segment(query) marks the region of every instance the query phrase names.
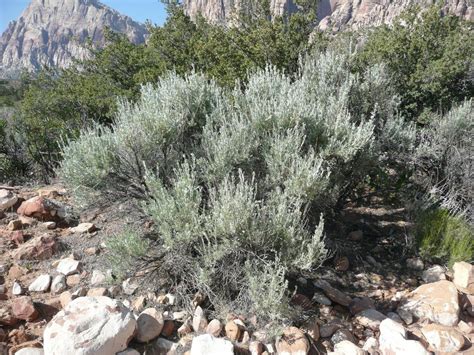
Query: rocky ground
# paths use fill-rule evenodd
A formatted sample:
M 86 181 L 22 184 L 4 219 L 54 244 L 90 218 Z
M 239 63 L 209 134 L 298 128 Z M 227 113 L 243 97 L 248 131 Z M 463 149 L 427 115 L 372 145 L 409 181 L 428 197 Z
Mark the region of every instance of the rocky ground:
M 403 210 L 399 208 L 382 206 L 377 199 L 370 200 L 370 208 L 350 204 L 344 211 L 345 225 L 331 240 L 332 257 L 322 269 L 291 281 L 292 303 L 309 315 L 293 326 L 284 328 L 278 338 L 270 337 L 267 329 L 258 329 L 253 319 L 229 314 L 227 319 L 210 319 L 202 297 L 196 296 L 190 312 L 178 307 L 178 296 L 172 290 L 149 282 L 140 273 L 122 282 L 115 281 L 104 260 L 107 253 L 107 239 L 128 225 L 150 229 L 150 223 L 130 206 L 118 204 L 104 210 L 90 210 L 78 215 L 72 207 L 67 192 L 58 185 L 41 188 L 12 188 L 0 189 L 0 353 L 11 354 L 184 354 L 325 354 L 442 354 L 447 353 L 474 354 L 474 266 L 467 263 L 456 263 L 451 271 L 440 265 L 425 265 L 422 260 L 407 254 L 405 231 L 408 226 L 401 217 Z

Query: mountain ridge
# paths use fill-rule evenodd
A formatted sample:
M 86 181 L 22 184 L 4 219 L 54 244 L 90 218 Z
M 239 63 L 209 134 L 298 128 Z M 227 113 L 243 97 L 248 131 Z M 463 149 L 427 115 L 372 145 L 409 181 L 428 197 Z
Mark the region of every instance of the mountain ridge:
M 317 26 L 318 30 L 328 30 L 339 31 L 347 29 L 355 30 L 364 27 L 375 26 L 391 22 L 411 5 L 418 5 L 425 7 L 435 4 L 436 0 L 318 0 L 318 18 L 319 22 Z M 212 23 L 221 24 L 227 24 L 231 23 L 236 14 L 242 11 L 244 5 L 242 0 L 184 0 L 183 5 L 185 12 L 192 18 L 196 18 L 199 14 Z M 453 14 L 467 20 L 474 21 L 474 0 L 444 0 L 443 12 Z M 271 14 L 276 16 L 297 11 L 298 6 L 296 0 L 269 0 Z
M 17 20 L 11 21 L 6 29 L 0 37 L 0 75 L 5 76 L 15 76 L 22 70 L 35 71 L 46 65 L 55 67 L 64 68 L 71 64 L 74 59 L 83 59 L 88 56 L 89 51 L 84 45 L 88 39 L 91 39 L 94 46 L 99 47 L 105 43 L 104 32 L 105 28 L 109 28 L 115 32 L 124 33 L 133 43 L 144 43 L 147 33 L 145 26 L 103 4 L 97 0 L 32 0 Z

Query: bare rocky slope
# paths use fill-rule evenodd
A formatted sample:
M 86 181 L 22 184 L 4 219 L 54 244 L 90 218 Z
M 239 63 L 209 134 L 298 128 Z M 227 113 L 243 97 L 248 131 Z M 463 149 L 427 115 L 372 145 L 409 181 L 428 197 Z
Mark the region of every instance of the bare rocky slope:
M 144 25 L 140 24 L 95 0 L 33 0 L 16 21 L 12 21 L 0 38 L 0 74 L 11 76 L 23 69 L 32 70 L 37 70 L 43 65 L 55 67 L 67 67 L 76 58 L 84 58 L 88 52 L 84 45 L 90 38 L 95 46 L 101 46 L 104 42 L 104 30 L 107 26 L 113 31 L 126 34 L 130 40 L 136 43 L 144 42 L 147 31 Z
M 417 4 L 424 7 L 434 4 L 434 0 L 319 0 L 318 9 L 319 24 L 318 29 L 323 30 L 330 29 L 336 31 L 346 29 L 358 29 L 362 27 L 374 26 L 390 22 L 410 5 Z M 194 18 L 200 14 L 213 23 L 226 24 L 243 6 L 241 0 L 184 0 L 183 4 L 187 14 Z M 445 0 L 444 11 L 461 17 L 467 20 L 474 20 L 474 2 L 470 0 Z M 270 0 L 270 9 L 274 15 L 280 15 L 297 11 L 297 6 L 294 0 Z

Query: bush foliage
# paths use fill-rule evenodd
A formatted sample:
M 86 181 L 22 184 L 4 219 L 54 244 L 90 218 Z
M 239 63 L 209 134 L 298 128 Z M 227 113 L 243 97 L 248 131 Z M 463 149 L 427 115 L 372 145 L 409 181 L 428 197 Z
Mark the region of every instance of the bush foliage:
M 474 228 L 463 217 L 455 216 L 443 209 L 432 209 L 422 213 L 417 220 L 417 239 L 418 245 L 423 256 L 431 259 L 436 258 L 441 261 L 447 262 L 450 267 L 456 262 L 461 261 L 473 262 L 474 258 Z
M 386 134 L 384 127 L 395 118 L 396 98 L 385 94 L 371 95 L 384 87 L 390 92 L 388 79 L 380 66 L 369 68 L 364 76 L 351 73 L 349 64 L 352 56 L 349 52 L 328 51 L 306 59 L 300 68 L 300 74 L 293 79 L 271 66 L 250 75 L 244 89 L 238 83 L 233 90 L 224 90 L 201 74 L 194 73 L 181 78 L 173 72 L 154 85 L 144 85 L 137 103 L 121 102 L 112 128 L 97 127 L 83 132 L 78 140 L 69 142 L 63 149 L 64 160 L 58 173 L 84 203 L 101 201 L 105 198 L 135 197 L 142 200 L 143 209 L 155 222 L 159 238 L 168 253 L 187 259 L 186 267 L 175 275 L 177 279 L 186 280 L 184 288 L 203 291 L 219 313 L 226 307 L 246 313 L 266 309 L 265 315 L 273 320 L 287 316 L 288 312 L 282 309 L 286 272 L 316 269 L 325 258 L 323 214 L 328 214 L 341 197 L 364 177 L 377 162 L 381 151 L 401 134 Z M 399 130 L 409 131 L 411 127 L 399 123 Z M 260 293 L 253 287 L 258 282 Z

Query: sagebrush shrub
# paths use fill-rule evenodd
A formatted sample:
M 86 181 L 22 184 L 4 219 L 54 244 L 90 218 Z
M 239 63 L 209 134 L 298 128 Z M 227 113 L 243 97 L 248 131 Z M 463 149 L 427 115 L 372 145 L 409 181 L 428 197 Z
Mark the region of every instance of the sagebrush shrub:
M 452 109 L 444 116 L 434 118 L 429 126 L 422 132 L 421 139 L 416 151 L 415 160 L 418 182 L 426 193 L 430 202 L 439 205 L 453 214 L 460 215 L 474 225 L 474 181 L 473 177 L 474 165 L 474 146 L 473 142 L 474 132 L 474 102 L 470 100 Z
M 262 321 L 280 320 L 288 316 L 285 274 L 290 272 L 317 268 L 328 254 L 324 246 L 324 214 L 331 211 L 339 199 L 377 163 L 381 149 L 392 144 L 398 133 L 408 138 L 412 135 L 395 131 L 410 131 L 402 122 L 390 123 L 396 116 L 396 98 L 379 92 L 386 86 L 389 92 L 389 81 L 381 67 L 373 68 L 364 76 L 352 74 L 349 65 L 351 53 L 329 51 L 306 58 L 297 77 L 292 79 L 271 67 L 252 73 L 243 89 L 238 82 L 234 90 L 225 92 L 199 74 L 193 73 L 182 79 L 171 73 L 156 85 L 143 87 L 141 99 L 134 105 L 122 102 L 113 127 L 83 132 L 80 139 L 64 146 L 65 159 L 59 172 L 73 192 L 87 191 L 94 202 L 102 195 L 111 198 L 133 196 L 140 198 L 145 212 L 154 220 L 158 237 L 167 253 L 174 255 L 181 265 L 172 271 L 177 287 L 188 292 L 199 290 L 208 296 L 219 315 L 229 308 L 237 312 L 258 314 Z M 384 127 L 390 127 L 390 133 L 384 133 Z

